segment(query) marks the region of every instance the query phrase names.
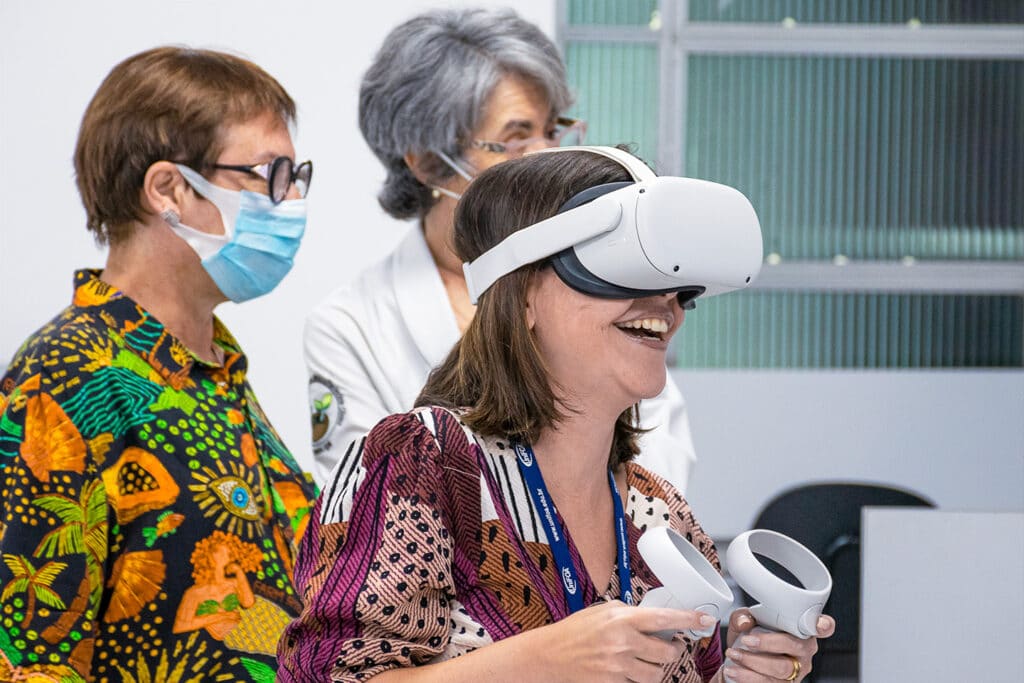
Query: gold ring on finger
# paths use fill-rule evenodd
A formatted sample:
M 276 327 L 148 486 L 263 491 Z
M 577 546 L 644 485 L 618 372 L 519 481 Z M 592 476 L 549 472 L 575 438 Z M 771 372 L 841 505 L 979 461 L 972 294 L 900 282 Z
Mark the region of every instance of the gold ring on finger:
M 801 664 L 799 660 L 795 657 L 791 657 L 793 668 L 792 672 L 789 677 L 784 680 L 788 681 L 792 681 L 796 680 L 799 675 L 801 671 Z

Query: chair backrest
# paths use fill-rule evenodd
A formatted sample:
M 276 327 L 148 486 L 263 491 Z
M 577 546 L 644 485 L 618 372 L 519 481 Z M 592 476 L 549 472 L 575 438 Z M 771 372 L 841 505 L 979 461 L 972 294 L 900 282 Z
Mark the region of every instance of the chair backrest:
M 833 576 L 833 588 L 824 612 L 835 617 L 837 624 L 834 636 L 819 643 L 820 653 L 839 652 L 854 653 L 858 651 L 860 594 L 860 548 L 861 508 L 868 506 L 911 506 L 934 507 L 932 502 L 915 493 L 884 485 L 856 483 L 815 483 L 796 487 L 781 493 L 768 502 L 757 517 L 753 527 L 778 531 L 802 543 L 822 560 Z

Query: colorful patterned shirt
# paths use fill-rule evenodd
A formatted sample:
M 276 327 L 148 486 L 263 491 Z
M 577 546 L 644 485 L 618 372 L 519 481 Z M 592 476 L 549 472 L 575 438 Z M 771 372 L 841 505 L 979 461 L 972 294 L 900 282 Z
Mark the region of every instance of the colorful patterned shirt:
M 468 430 L 448 410 L 424 408 L 385 419 L 365 438 L 361 451 L 357 443 L 337 465 L 318 502 L 297 562 L 296 578 L 305 606 L 302 616 L 288 627 L 280 643 L 278 680 L 286 682 L 362 681 L 391 668 L 416 666 L 452 658 L 516 634 L 560 620 L 570 613 L 550 546 L 508 440 L 482 437 Z M 632 463 L 626 466 L 627 493 L 625 501 L 631 562 L 631 587 L 637 600 L 660 583 L 640 557 L 636 544 L 644 529 L 665 524 L 682 533 L 718 568 L 716 550 L 677 491 L 659 477 Z M 665 667 L 665 681 L 696 683 L 709 680 L 723 663 L 717 628 L 713 637 L 688 644 L 680 660 Z M 587 573 L 571 536 L 558 517 L 588 604 L 621 596 L 617 568 L 613 570 L 607 590 L 597 588 Z
M 286 624 L 300 612 L 301 604 L 291 580 L 296 544 L 305 529 L 316 490 L 307 475 L 303 475 L 261 410 L 246 379 L 246 358 L 229 332 L 215 319 L 215 342 L 224 353 L 223 366 L 201 362 L 153 316 L 90 271 L 78 271 L 73 303 L 21 346 L 0 384 L 0 680 L 153 682 L 160 681 L 273 681 L 277 641 Z

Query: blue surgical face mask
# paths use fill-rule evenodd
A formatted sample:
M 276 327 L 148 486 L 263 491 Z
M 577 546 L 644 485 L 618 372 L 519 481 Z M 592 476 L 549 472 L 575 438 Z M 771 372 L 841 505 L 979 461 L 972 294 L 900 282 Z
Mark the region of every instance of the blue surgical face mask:
M 170 228 L 198 254 L 204 268 L 224 295 L 234 302 L 242 302 L 268 293 L 278 285 L 291 268 L 306 226 L 306 199 L 286 200 L 275 205 L 266 195 L 247 191 L 233 191 L 214 185 L 186 165 L 175 165 L 195 191 L 215 205 L 220 212 L 225 232 L 220 235 L 209 234 L 181 223 L 174 214 L 164 216 Z

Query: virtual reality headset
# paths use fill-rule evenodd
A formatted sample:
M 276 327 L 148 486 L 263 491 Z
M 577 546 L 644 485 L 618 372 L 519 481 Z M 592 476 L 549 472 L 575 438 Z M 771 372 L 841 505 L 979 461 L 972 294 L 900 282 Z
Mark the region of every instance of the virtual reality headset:
M 602 298 L 640 298 L 675 292 L 683 308 L 692 308 L 696 297 L 715 295 L 747 287 L 758 274 L 762 260 L 762 238 L 758 218 L 748 199 L 735 188 L 702 180 L 677 177 L 659 177 L 641 161 L 625 151 L 611 147 L 583 146 L 548 148 L 533 154 L 547 154 L 581 151 L 602 155 L 620 162 L 634 181 L 603 184 L 583 191 L 568 200 L 555 216 L 517 231 L 462 268 L 473 304 L 499 278 L 527 264 L 549 259 L 560 279 L 568 286 L 584 294 Z

